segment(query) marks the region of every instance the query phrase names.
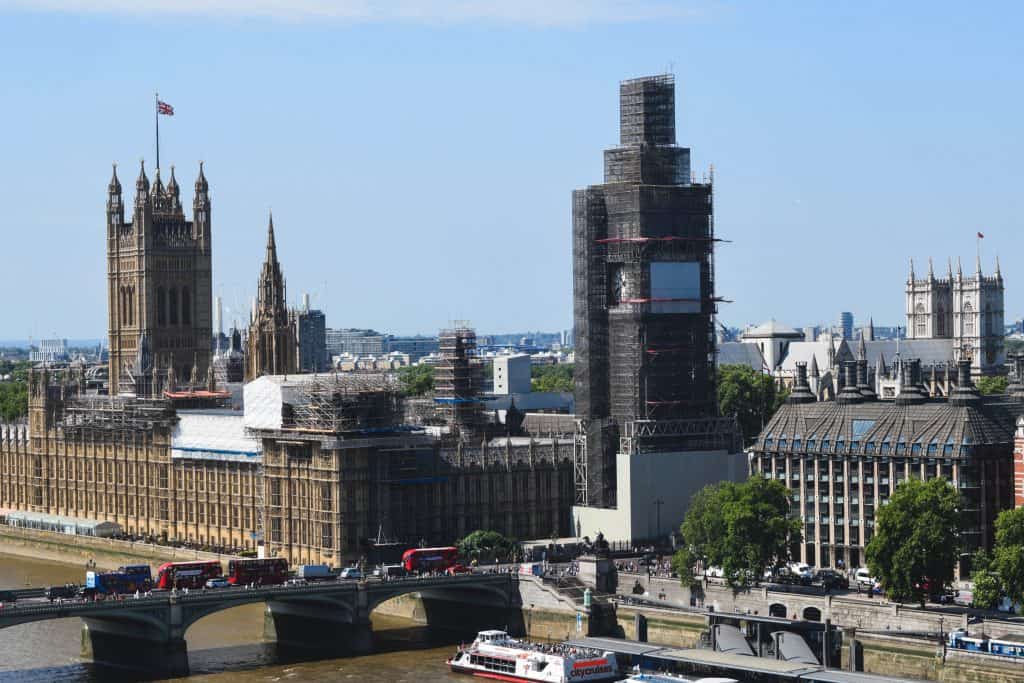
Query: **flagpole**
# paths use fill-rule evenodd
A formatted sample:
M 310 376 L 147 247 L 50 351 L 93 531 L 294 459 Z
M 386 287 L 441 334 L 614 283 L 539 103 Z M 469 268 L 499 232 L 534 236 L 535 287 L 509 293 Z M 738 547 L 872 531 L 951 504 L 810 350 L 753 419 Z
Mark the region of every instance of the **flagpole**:
M 159 142 L 159 98 L 158 93 L 155 93 L 155 110 L 154 108 L 155 116 L 156 138 L 156 166 L 158 172 L 160 167 Z

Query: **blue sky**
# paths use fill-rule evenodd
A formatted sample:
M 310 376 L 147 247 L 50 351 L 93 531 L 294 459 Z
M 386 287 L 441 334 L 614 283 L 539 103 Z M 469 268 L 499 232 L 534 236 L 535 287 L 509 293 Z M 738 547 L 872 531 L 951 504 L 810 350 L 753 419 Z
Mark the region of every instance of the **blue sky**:
M 617 141 L 617 81 L 672 69 L 677 77 L 678 142 L 691 147 L 697 170 L 715 164 L 717 232 L 733 242 L 719 246 L 717 268 L 722 322 L 736 326 L 772 317 L 797 325 L 835 321 L 842 309 L 887 325 L 901 321 L 907 263 L 962 256 L 973 270 L 976 231 L 982 230 L 985 269 L 999 252 L 1007 285 L 1007 320 L 1022 315 L 1021 230 L 1022 5 L 1001 3 L 541 1 L 329 2 L 322 0 L 0 0 L 0 129 L 3 133 L 0 197 L 3 207 L 0 338 L 102 336 L 106 329 L 104 203 L 111 161 L 119 161 L 126 192 L 132 193 L 140 156 L 153 161 L 153 91 L 176 107 L 176 116 L 161 119 L 161 165 L 175 164 L 189 204 L 198 159 L 204 159 L 213 199 L 214 283 L 232 317 L 244 317 L 262 261 L 268 208 L 273 208 L 279 253 L 294 302 L 307 290 L 333 326 L 371 327 L 401 333 L 432 332 L 453 319 L 467 319 L 484 332 L 563 328 L 571 326 L 571 190 L 601 181 L 603 149 Z

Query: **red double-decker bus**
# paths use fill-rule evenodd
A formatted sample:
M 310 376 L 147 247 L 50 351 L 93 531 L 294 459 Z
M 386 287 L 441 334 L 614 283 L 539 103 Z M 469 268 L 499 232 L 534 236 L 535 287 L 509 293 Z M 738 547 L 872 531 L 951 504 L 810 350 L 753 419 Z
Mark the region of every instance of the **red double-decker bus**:
M 458 560 L 458 549 L 452 546 L 447 547 L 421 548 L 406 550 L 402 556 L 402 564 L 407 572 L 427 571 L 438 570 L 443 571 L 456 564 Z
M 222 576 L 222 567 L 219 561 L 196 561 L 194 562 L 178 562 L 162 564 L 158 569 L 154 587 L 161 589 L 184 588 L 202 588 L 208 579 Z
M 276 585 L 284 583 L 288 576 L 288 561 L 282 558 L 266 558 L 262 559 L 246 559 L 230 560 L 228 564 L 227 579 L 232 585 L 246 585 L 250 584 L 263 585 Z

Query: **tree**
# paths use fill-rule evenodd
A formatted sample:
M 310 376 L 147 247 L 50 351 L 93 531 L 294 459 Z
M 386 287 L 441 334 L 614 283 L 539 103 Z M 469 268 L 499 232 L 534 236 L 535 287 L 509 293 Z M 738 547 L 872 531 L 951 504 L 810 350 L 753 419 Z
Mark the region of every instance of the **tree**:
M 1001 598 L 1002 590 L 1000 578 L 993 566 L 993 559 L 986 551 L 980 550 L 975 555 L 972 561 L 972 570 L 971 579 L 974 586 L 973 591 L 973 606 L 985 609 L 992 609 L 996 608 Z
M 978 379 L 977 384 L 978 389 L 981 394 L 988 395 L 1005 394 L 1008 384 L 1008 379 L 1004 376 L 983 376 Z
M 952 581 L 959 548 L 960 500 L 958 492 L 945 479 L 937 478 L 925 482 L 915 479 L 908 479 L 898 486 L 887 504 L 881 507 L 876 514 L 875 534 L 866 548 L 866 561 L 873 575 L 880 580 L 887 595 L 894 600 L 924 602 L 925 595 L 924 584 L 926 580 L 933 585 L 944 585 Z
M 507 559 L 514 549 L 515 543 L 498 532 L 489 530 L 475 530 L 456 543 L 461 556 L 481 561 L 497 559 Z
M 539 392 L 572 392 L 574 388 L 574 364 L 561 363 L 557 364 L 537 365 L 531 367 L 531 390 Z
M 7 382 L 0 382 L 0 422 L 12 422 L 27 415 L 28 407 L 28 397 L 27 384 L 22 381 L 11 381 Z
M 718 399 L 720 415 L 735 416 L 738 422 L 746 445 L 752 443 L 784 399 L 784 394 L 780 393 L 773 378 L 769 375 L 758 372 L 745 365 L 727 365 L 720 366 L 718 373 Z
M 790 544 L 800 539 L 800 521 L 789 517 L 789 494 L 783 483 L 755 476 L 742 483 L 725 482 L 707 486 L 695 495 L 680 529 L 685 545 L 673 558 L 674 567 L 684 581 L 690 579 L 690 568 L 695 561 L 722 567 L 729 583 L 735 588 L 747 585 L 761 575 L 764 569 L 788 558 Z
M 400 368 L 397 373 L 398 378 L 402 385 L 404 393 L 409 396 L 421 396 L 434 390 L 434 367 L 423 364 L 407 366 Z
M 996 530 L 992 567 L 999 578 L 1003 592 L 1016 604 L 1024 604 L 1024 508 L 1014 508 L 1000 512 L 995 522 Z

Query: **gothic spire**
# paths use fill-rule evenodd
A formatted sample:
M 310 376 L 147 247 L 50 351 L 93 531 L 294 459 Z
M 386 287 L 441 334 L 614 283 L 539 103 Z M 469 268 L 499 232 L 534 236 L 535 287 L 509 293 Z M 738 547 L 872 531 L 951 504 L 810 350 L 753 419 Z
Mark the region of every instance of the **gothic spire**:
M 1001 275 L 1000 262 L 998 254 L 997 253 L 995 263 L 995 276 L 997 279 L 1001 279 Z
M 957 270 L 957 276 L 958 278 L 962 278 L 962 263 L 960 258 L 958 255 Z
M 112 163 L 113 171 L 111 180 L 108 186 L 108 193 L 113 194 L 121 194 L 121 185 L 118 178 L 117 173 L 117 163 Z
M 820 373 L 816 359 L 816 355 L 812 353 L 811 362 L 810 360 L 809 376 L 815 378 L 820 377 Z
M 175 165 L 170 165 L 170 178 L 167 187 L 167 192 L 176 199 L 178 198 L 180 190 L 175 175 Z
M 160 170 L 158 167 L 155 172 L 154 180 L 152 188 L 152 193 L 155 198 L 164 194 L 164 187 L 160 177 Z
M 910 258 L 909 265 L 909 280 L 912 284 L 915 281 L 914 266 L 913 258 Z
M 976 258 L 976 275 L 980 278 L 982 274 L 982 268 L 980 254 L 980 249 Z
M 267 262 L 275 262 L 277 261 L 273 222 L 272 210 L 269 211 L 267 250 Z
M 948 277 L 950 281 L 951 283 L 953 279 L 953 272 L 951 256 L 947 258 L 948 272 Z
M 204 192 L 208 190 L 208 184 L 204 174 L 204 161 L 199 161 L 199 173 L 195 182 L 195 188 L 197 193 L 201 191 Z
M 140 160 L 140 172 L 136 184 L 136 188 L 137 194 L 148 194 L 149 190 L 149 181 L 144 168 L 144 160 Z
M 873 323 L 873 317 L 869 317 L 867 332 L 869 341 L 875 341 L 875 333 Z
M 857 360 L 867 360 L 867 351 L 864 336 L 862 333 L 858 346 Z
M 933 262 L 932 257 L 928 257 L 928 279 L 934 279 Z
M 884 353 L 880 352 L 876 366 L 876 376 L 883 377 L 887 377 L 887 366 L 884 357 Z

